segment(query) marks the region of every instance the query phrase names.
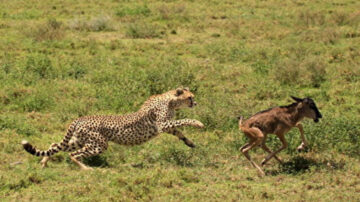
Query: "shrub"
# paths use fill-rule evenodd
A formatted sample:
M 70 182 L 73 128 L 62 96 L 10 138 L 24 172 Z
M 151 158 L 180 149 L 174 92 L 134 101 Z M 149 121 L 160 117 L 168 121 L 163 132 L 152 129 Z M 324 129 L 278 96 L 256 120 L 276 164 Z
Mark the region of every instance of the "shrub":
M 351 14 L 349 14 L 348 19 L 348 24 L 354 26 L 352 27 L 357 27 L 360 23 L 360 12 L 355 12 Z
M 360 81 L 360 66 L 356 65 L 352 66 L 339 66 L 338 69 L 341 76 L 342 77 L 347 81 L 350 82 L 356 82 Z
M 321 83 L 325 81 L 326 77 L 326 66 L 324 62 L 320 58 L 316 57 L 310 57 L 312 56 L 306 58 L 302 61 L 300 61 L 296 58 L 289 58 L 283 59 L 278 62 L 277 66 L 273 68 L 270 76 L 275 80 L 279 81 L 283 84 L 289 84 L 293 85 L 297 84 L 302 86 L 306 86 L 319 87 Z
M 298 19 L 299 23 L 304 25 L 308 27 L 313 26 L 320 26 L 326 23 L 326 18 L 325 14 L 321 11 L 320 11 L 304 10 L 306 11 L 301 11 L 298 16 Z
M 68 23 L 68 27 L 71 29 L 82 31 L 95 31 L 93 32 L 102 31 L 108 31 L 113 30 L 113 26 L 111 26 L 111 18 L 108 16 L 101 16 L 94 17 L 89 20 L 85 19 L 75 19 L 71 21 Z
M 43 23 L 31 28 L 26 33 L 26 35 L 31 37 L 38 41 L 51 40 L 58 40 L 62 39 L 65 35 L 65 32 L 63 28 L 63 24 L 62 22 L 55 19 L 50 19 L 45 23 Z
M 331 14 L 331 18 L 338 26 L 342 26 L 349 23 L 349 14 L 347 12 L 341 11 L 335 11 Z
M 112 29 L 110 25 L 110 18 L 107 16 L 97 16 L 99 17 L 92 18 L 88 23 L 88 30 L 93 31 L 97 31 L 112 30 Z
M 126 36 L 132 38 L 160 38 L 166 33 L 163 31 L 161 31 L 160 27 L 156 25 L 152 24 L 142 23 L 131 23 L 133 24 L 129 24 L 126 29 Z
M 84 66 L 84 61 L 81 62 L 80 59 L 73 59 L 75 60 L 68 61 L 64 64 L 62 74 L 63 72 L 63 78 L 70 77 L 68 78 L 78 79 L 82 78 L 87 74 L 88 70 L 87 66 L 85 64 Z
M 26 97 L 22 100 L 19 100 L 19 106 L 22 110 L 27 112 L 38 111 L 42 111 L 48 108 L 54 104 L 54 100 L 53 97 L 52 97 L 45 92 L 34 92 L 34 93 Z
M 186 6 L 182 4 L 172 5 L 174 6 L 169 6 L 165 4 L 164 4 L 157 8 L 160 15 L 160 18 L 164 20 L 177 19 L 179 19 L 183 21 L 188 21 L 189 19 L 186 10 Z
M 187 67 L 186 63 L 183 63 L 182 66 L 170 65 L 168 66 L 164 65 L 158 68 L 150 70 L 146 70 L 146 78 L 145 80 L 150 91 L 150 94 L 157 94 L 162 93 L 166 91 L 170 88 L 175 88 L 181 86 L 188 87 L 192 87 L 191 91 L 196 91 L 197 86 L 194 73 L 190 71 L 187 71 Z M 171 62 L 176 62 L 175 60 Z
M 303 72 L 306 71 L 305 77 L 310 83 L 313 87 L 319 87 L 321 83 L 325 81 L 326 75 L 325 63 L 321 61 L 323 60 L 320 59 L 315 57 L 313 58 L 309 58 L 306 60 L 301 64 L 301 70 L 302 68 Z
M 28 55 L 24 61 L 19 64 L 19 68 L 13 70 L 14 72 L 10 75 L 15 78 L 13 79 L 18 79 L 22 83 L 26 85 L 30 85 L 38 83 L 39 80 L 47 80 L 57 78 L 57 72 L 53 65 L 53 63 L 50 58 L 46 55 L 44 54 L 35 53 L 33 54 Z
M 301 40 L 309 42 L 322 42 L 325 44 L 335 44 L 338 39 L 339 41 L 340 37 L 340 33 L 337 29 L 333 28 L 320 28 L 318 29 L 311 29 L 303 31 L 300 35 Z
M 194 154 L 193 153 L 186 149 L 182 149 L 171 147 L 165 151 L 161 153 L 160 158 L 168 162 L 173 163 L 180 166 L 193 166 L 193 158 Z
M 0 115 L 0 130 L 11 129 L 9 130 L 14 130 L 19 134 L 25 135 L 28 136 L 33 135 L 39 133 L 33 126 L 32 124 L 27 123 L 25 118 L 21 116 L 17 116 L 12 114 L 7 113 L 9 114 Z
M 48 57 L 47 55 L 41 54 L 32 54 L 27 57 L 25 66 L 23 70 L 26 71 L 26 74 L 32 74 L 41 79 L 49 78 L 53 78 L 55 75 L 54 69 L 51 61 Z

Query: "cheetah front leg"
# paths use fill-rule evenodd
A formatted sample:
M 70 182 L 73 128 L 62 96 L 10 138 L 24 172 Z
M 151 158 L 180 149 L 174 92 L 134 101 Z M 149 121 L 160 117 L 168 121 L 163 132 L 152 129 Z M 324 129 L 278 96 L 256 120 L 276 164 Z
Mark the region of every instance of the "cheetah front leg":
M 176 136 L 181 140 L 188 146 L 192 148 L 195 147 L 195 144 L 190 140 L 183 135 L 184 134 L 175 128 L 185 126 L 191 126 L 201 128 L 205 127 L 204 126 L 200 121 L 191 119 L 183 119 L 181 120 L 172 120 L 164 122 L 160 124 L 160 131 L 163 132 L 167 132 Z
M 181 140 L 188 146 L 192 148 L 196 147 L 195 146 L 195 145 L 192 141 L 185 137 L 181 131 L 175 129 L 171 131 L 168 132 L 176 136 Z
M 192 119 L 183 119 L 179 120 L 171 120 L 160 123 L 160 131 L 164 132 L 173 130 L 179 127 L 186 126 L 191 126 L 201 128 L 205 127 L 204 126 L 200 121 Z

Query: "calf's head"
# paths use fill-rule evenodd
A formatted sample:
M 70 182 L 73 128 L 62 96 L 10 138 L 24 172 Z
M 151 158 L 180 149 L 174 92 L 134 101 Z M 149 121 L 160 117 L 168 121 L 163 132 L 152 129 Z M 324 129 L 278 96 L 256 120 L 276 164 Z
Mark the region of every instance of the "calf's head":
M 322 119 L 322 115 L 318 109 L 314 101 L 310 98 L 299 98 L 291 96 L 292 98 L 293 99 L 298 103 L 300 108 L 301 108 L 301 112 L 305 117 L 310 118 L 314 120 L 314 122 L 318 122 L 321 117 Z

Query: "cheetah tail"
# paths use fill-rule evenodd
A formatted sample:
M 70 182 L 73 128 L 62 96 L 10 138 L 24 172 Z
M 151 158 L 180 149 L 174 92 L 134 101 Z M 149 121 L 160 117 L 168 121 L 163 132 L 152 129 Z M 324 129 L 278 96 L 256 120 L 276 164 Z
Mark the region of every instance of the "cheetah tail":
M 20 143 L 22 144 L 24 149 L 29 153 L 36 156 L 50 156 L 62 150 L 66 149 L 70 140 L 73 135 L 74 127 L 75 124 L 72 124 L 69 128 L 66 135 L 60 143 L 58 144 L 53 145 L 50 149 L 46 150 L 40 150 L 30 144 L 28 141 L 24 140 Z
M 29 153 L 36 156 L 50 156 L 58 152 L 59 152 L 60 148 L 59 150 L 58 146 L 55 147 L 45 151 L 39 150 L 30 144 L 28 141 L 24 140 L 20 143 L 22 143 L 24 149 Z

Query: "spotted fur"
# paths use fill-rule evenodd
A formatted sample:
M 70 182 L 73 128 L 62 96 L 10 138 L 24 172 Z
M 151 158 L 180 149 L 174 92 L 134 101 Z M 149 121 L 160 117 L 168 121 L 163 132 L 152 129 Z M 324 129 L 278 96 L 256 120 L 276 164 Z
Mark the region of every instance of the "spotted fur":
M 48 150 L 44 151 L 38 150 L 26 141 L 22 142 L 24 149 L 32 155 L 41 156 L 45 156 L 41 163 L 45 166 L 50 156 L 60 151 L 72 152 L 70 155 L 71 159 L 83 169 L 90 169 L 80 162 L 83 157 L 87 157 L 97 155 L 107 150 L 109 140 L 122 145 L 138 145 L 148 141 L 161 133 L 169 133 L 175 135 L 189 147 L 194 147 L 193 142 L 186 138 L 177 128 L 184 126 L 191 126 L 201 128 L 205 126 L 199 121 L 190 119 L 173 120 L 176 110 L 182 108 L 195 106 L 194 95 L 186 88 L 180 88 L 158 95 L 151 96 L 141 107 L 140 110 L 136 112 L 118 116 L 87 116 L 79 118 L 71 123 L 69 127 L 66 135 L 60 143 L 52 144 Z

